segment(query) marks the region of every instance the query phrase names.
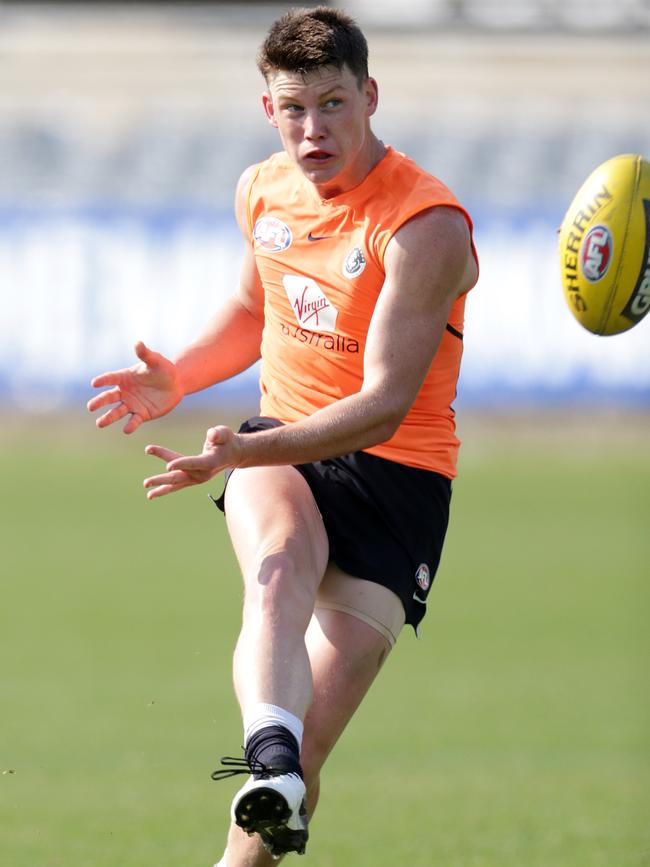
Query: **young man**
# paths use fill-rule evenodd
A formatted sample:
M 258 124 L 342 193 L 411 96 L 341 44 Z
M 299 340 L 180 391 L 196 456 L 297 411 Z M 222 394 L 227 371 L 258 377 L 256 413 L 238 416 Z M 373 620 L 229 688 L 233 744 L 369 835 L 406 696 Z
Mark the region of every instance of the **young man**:
M 464 297 L 478 277 L 469 216 L 441 183 L 376 138 L 369 125 L 377 106 L 377 83 L 368 74 L 366 40 L 351 18 L 333 9 L 293 10 L 273 25 L 257 59 L 268 88 L 262 99 L 267 120 L 278 129 L 284 150 L 243 173 L 236 194 L 236 215 L 247 243 L 239 289 L 197 340 L 172 362 L 138 343 L 139 365 L 95 378 L 92 385 L 110 387 L 89 402 L 90 411 L 114 404 L 96 422 L 102 428 L 129 415 L 125 433 L 170 411 L 184 396 L 239 373 L 261 357 L 261 416 L 245 422 L 237 434 L 224 425 L 209 428 L 201 455 L 184 456 L 158 445 L 147 446 L 146 452 L 165 461 L 165 471 L 144 481 L 150 500 L 207 481 L 223 470 L 232 471 L 220 501 L 245 582 L 243 625 L 234 656 L 234 679 L 245 730 L 245 760 L 227 760 L 215 778 L 238 772 L 252 774 L 232 803 L 232 824 L 221 867 L 265 867 L 289 851 L 303 852 L 318 795 L 320 768 L 371 684 L 405 622 L 418 626 L 444 541 L 458 445 L 451 408 L 461 361 Z

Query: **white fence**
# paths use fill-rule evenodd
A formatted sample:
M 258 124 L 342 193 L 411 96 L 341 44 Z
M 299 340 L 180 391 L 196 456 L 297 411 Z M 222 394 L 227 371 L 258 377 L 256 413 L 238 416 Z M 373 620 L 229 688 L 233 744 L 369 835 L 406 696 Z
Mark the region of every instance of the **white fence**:
M 39 408 L 81 399 L 93 374 L 133 362 L 132 344 L 141 338 L 162 352 L 173 354 L 196 335 L 208 315 L 235 289 L 242 244 L 231 217 L 221 214 L 171 214 L 166 216 L 115 212 L 42 215 L 12 213 L 0 217 L 0 399 L 3 403 Z M 650 405 L 650 318 L 629 333 L 604 339 L 587 334 L 572 318 L 561 294 L 556 247 L 556 225 L 549 219 L 519 214 L 477 223 L 476 237 L 482 266 L 480 285 L 470 294 L 467 310 L 465 350 L 459 400 L 487 404 L 548 401 L 634 401 Z M 257 385 L 254 369 L 227 388 L 252 393 Z

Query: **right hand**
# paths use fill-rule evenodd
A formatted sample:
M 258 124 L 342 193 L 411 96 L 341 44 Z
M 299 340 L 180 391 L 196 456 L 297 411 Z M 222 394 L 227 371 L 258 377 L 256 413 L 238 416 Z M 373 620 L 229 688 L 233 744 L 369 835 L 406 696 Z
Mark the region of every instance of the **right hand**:
M 241 437 L 226 426 L 219 426 L 208 429 L 201 455 L 187 456 L 159 445 L 148 445 L 145 450 L 146 454 L 153 455 L 164 461 L 166 465 L 165 472 L 144 480 L 144 487 L 148 489 L 147 498 L 152 499 L 179 491 L 186 487 L 207 482 L 223 469 L 236 467 L 241 454 Z
M 91 381 L 91 386 L 97 388 L 108 386 L 112 387 L 89 400 L 86 407 L 91 412 L 111 404 L 116 404 L 96 420 L 96 427 L 103 428 L 131 414 L 124 427 L 124 433 L 129 434 L 135 431 L 143 422 L 159 418 L 172 410 L 184 398 L 184 393 L 178 372 L 173 362 L 162 355 L 147 348 L 143 342 L 138 342 L 135 347 L 135 352 L 141 363 L 119 371 L 102 373 Z

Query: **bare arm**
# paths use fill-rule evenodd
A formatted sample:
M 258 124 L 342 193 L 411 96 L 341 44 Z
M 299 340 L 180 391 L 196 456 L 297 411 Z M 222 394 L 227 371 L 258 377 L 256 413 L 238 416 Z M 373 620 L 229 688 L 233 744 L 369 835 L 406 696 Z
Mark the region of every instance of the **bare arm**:
M 202 456 L 170 459 L 167 473 L 145 481 L 146 487 L 155 489 L 148 496 L 158 496 L 207 478 L 199 477 L 204 470 L 211 475 L 228 466 L 294 464 L 331 457 L 369 447 L 387 440 L 393 435 L 414 401 L 439 345 L 453 301 L 475 282 L 476 266 L 471 253 L 469 231 L 463 216 L 457 210 L 439 207 L 417 216 L 399 230 L 389 244 L 385 254 L 386 277 L 369 329 L 364 361 L 364 382 L 360 391 L 316 412 L 304 420 L 250 435 L 237 435 L 225 427 L 210 428 Z M 155 447 L 148 447 L 148 452 L 168 460 Z M 189 482 L 185 477 L 186 470 L 194 474 Z

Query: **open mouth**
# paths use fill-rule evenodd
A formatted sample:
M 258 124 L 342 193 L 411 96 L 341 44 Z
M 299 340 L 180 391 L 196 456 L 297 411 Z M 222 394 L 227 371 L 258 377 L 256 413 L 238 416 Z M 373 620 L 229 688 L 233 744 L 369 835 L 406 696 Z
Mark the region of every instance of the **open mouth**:
M 333 155 L 327 152 L 322 150 L 317 149 L 307 153 L 304 158 L 305 160 L 319 162 L 324 162 L 332 158 Z

